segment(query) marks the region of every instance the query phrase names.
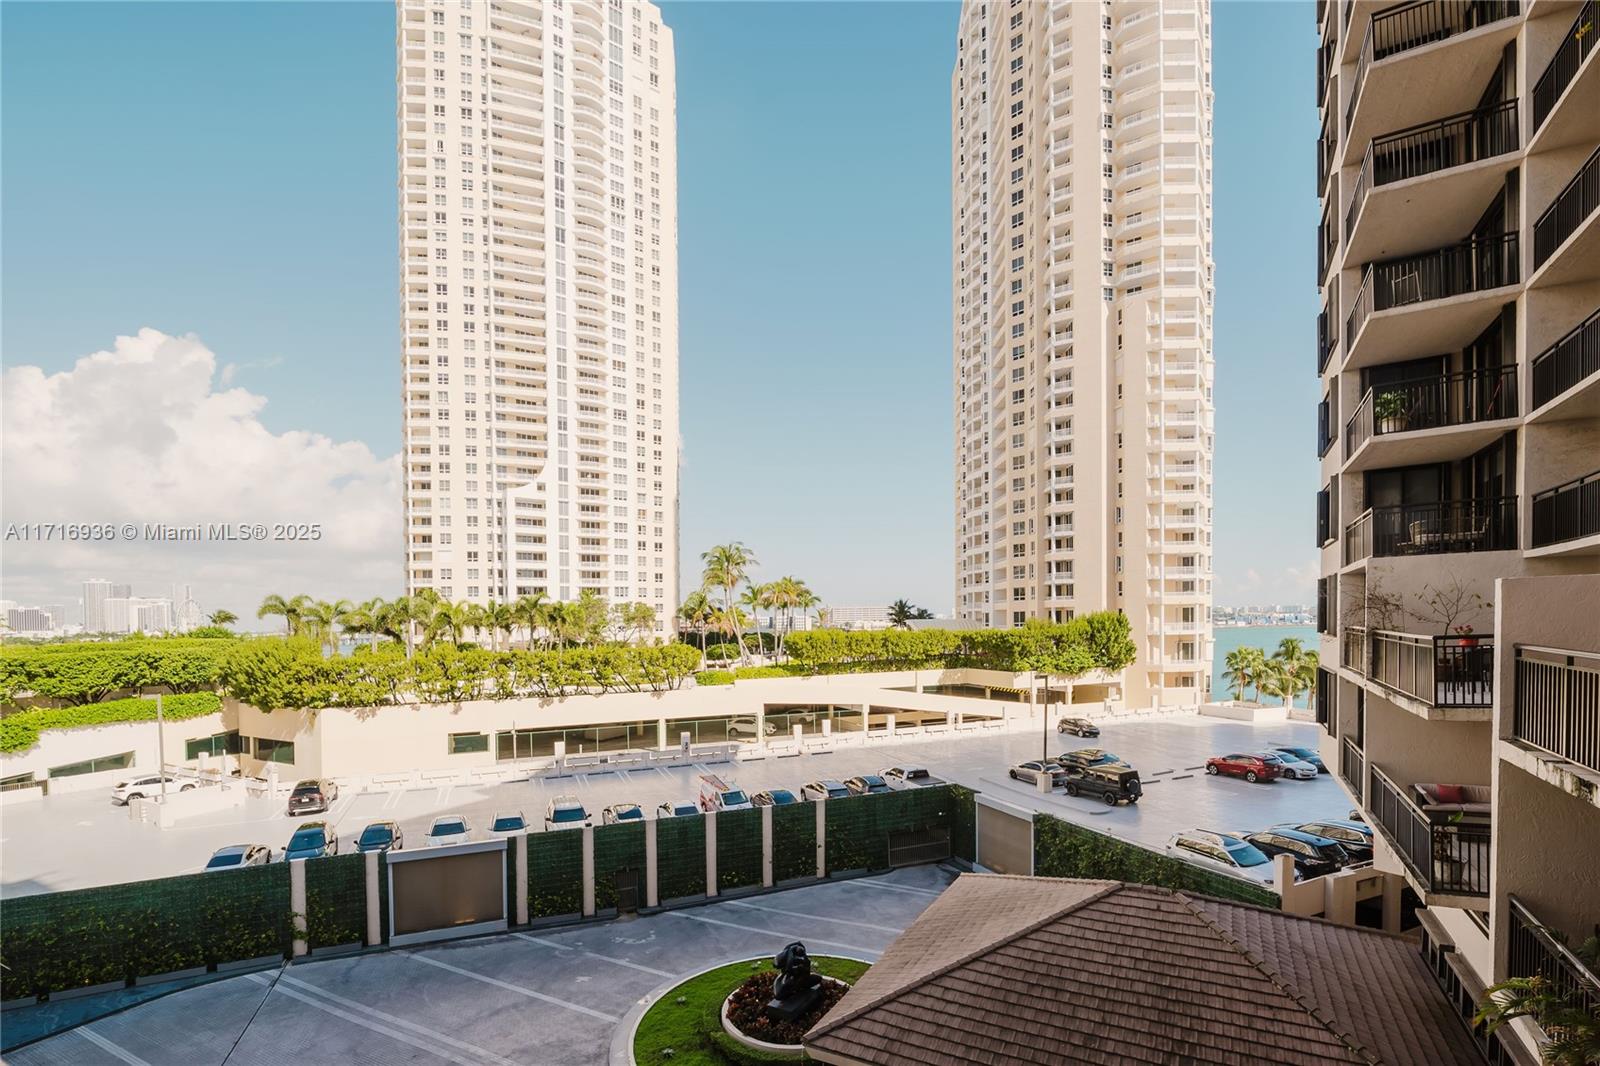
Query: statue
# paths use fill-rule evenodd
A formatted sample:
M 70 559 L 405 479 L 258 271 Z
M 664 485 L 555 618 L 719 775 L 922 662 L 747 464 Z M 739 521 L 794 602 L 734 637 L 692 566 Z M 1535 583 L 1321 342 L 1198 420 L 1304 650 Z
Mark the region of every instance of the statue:
M 767 1005 L 767 1014 L 775 1021 L 791 1022 L 803 1016 L 812 1009 L 822 996 L 821 977 L 813 972 L 809 956 L 802 942 L 789 943 L 773 960 L 778 971 L 773 990 L 773 998 Z

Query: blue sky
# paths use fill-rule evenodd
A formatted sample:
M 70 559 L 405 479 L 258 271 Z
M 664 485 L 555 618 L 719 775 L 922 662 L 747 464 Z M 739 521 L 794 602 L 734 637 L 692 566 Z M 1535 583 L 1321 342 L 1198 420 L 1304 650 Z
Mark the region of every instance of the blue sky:
M 833 603 L 880 603 L 899 596 L 946 611 L 952 598 L 948 81 L 958 7 L 952 3 L 664 2 L 678 51 L 684 571 L 689 578 L 705 545 L 740 538 L 757 550 L 767 574 L 798 573 Z M 381 458 L 399 449 L 392 5 L 384 3 L 6 4 L 0 6 L 4 314 L 0 353 L 7 367 L 33 363 L 51 374 L 143 327 L 198 336 L 217 356 L 230 383 L 268 399 L 259 420 L 274 433 L 307 430 L 365 443 Z M 1314 374 L 1311 4 L 1218 2 L 1214 8 L 1218 604 L 1311 598 Z

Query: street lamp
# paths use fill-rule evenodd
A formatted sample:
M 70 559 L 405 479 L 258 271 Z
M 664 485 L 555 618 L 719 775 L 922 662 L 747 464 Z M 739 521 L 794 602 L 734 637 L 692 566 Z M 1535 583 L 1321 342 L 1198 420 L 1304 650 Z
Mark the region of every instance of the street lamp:
M 158 734 L 157 738 L 158 746 L 158 775 L 162 800 L 163 804 L 167 796 L 167 776 L 165 770 L 164 741 L 163 695 L 159 692 L 153 697 L 156 704 L 156 715 Z M 140 693 L 140 698 L 148 699 L 153 698 Z

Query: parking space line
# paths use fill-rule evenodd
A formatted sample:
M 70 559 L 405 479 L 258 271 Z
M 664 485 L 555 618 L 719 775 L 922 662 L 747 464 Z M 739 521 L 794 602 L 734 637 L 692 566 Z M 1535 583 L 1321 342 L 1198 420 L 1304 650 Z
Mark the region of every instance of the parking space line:
M 147 1061 L 127 1051 L 118 1045 L 90 1029 L 86 1025 L 73 1030 L 79 1035 L 102 1050 L 130 1066 L 152 1066 Z
M 669 915 L 698 922 L 760 934 L 779 937 L 786 940 L 803 940 L 810 943 L 827 945 L 877 957 L 881 954 L 882 949 L 865 947 L 858 945 L 823 939 L 807 935 L 793 934 L 770 928 L 755 927 L 708 918 L 695 914 L 679 911 L 668 911 Z
M 515 938 L 561 951 L 570 951 L 592 958 L 665 978 L 671 978 L 679 975 L 672 972 L 662 970 L 625 960 L 607 956 L 585 949 L 572 947 L 523 933 L 511 933 Z
M 835 883 L 854 887 L 871 888 L 911 893 L 937 898 L 942 892 L 866 879 L 847 879 Z
M 422 1036 L 476 1055 L 502 1066 L 518 1066 L 513 1060 L 504 1058 L 491 1051 L 454 1038 L 446 1034 L 338 995 L 320 987 L 287 975 L 280 975 L 278 984 L 289 984 L 314 996 L 318 996 L 386 1023 L 407 1029 Z
M 604 1021 L 616 1023 L 620 1020 L 617 1016 L 563 1000 L 517 985 L 415 953 L 407 952 L 405 957 L 475 980 L 553 1005 L 565 1008 Z
M 368 1030 L 385 1035 L 397 1041 L 442 1057 L 461 1066 L 481 1066 L 480 1061 L 463 1057 L 452 1052 L 446 1047 L 435 1045 L 380 1024 L 290 988 L 283 987 L 281 982 L 272 990 Z M 257 974 L 247 975 L 260 983 L 268 983 L 267 979 L 262 978 Z
M 904 930 L 899 927 L 891 927 L 852 920 L 842 919 L 824 915 L 812 914 L 764 906 L 742 901 L 726 901 L 728 905 L 775 914 L 824 921 L 832 923 L 859 927 L 882 932 L 892 935 L 898 935 Z

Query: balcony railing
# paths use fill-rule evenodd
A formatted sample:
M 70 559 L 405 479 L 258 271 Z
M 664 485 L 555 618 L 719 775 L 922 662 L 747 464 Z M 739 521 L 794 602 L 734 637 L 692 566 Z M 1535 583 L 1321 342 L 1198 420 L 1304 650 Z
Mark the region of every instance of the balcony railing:
M 1600 773 L 1600 654 L 1531 647 L 1517 647 L 1515 663 L 1515 703 L 1511 735 L 1522 742 Z
M 1491 706 L 1493 698 L 1494 641 L 1492 636 L 1431 636 L 1379 630 L 1372 633 L 1368 679 L 1437 708 L 1478 708 Z
M 1589 0 L 1580 7 L 1578 15 L 1532 91 L 1532 132 L 1537 133 L 1593 48 L 1596 37 L 1595 17 L 1596 13 L 1594 0 Z
M 1371 508 L 1370 554 L 1380 557 L 1514 550 L 1518 547 L 1515 495 L 1497 498 L 1455 500 Z
M 1416 879 L 1430 892 L 1467 896 L 1489 895 L 1491 826 L 1487 819 L 1475 818 L 1434 822 L 1408 799 L 1400 787 L 1374 764 L 1368 767 L 1367 809 L 1378 827 Z
M 1593 535 L 1600 534 L 1600 470 L 1534 495 L 1532 499 L 1532 546 L 1536 548 Z
M 1513 417 L 1518 413 L 1516 398 L 1517 371 L 1514 365 L 1397 381 L 1367 391 L 1345 428 L 1345 455 L 1347 459 L 1372 436 L 1445 427 Z
M 1374 139 L 1369 146 L 1357 176 L 1345 222 L 1345 233 L 1347 241 L 1370 189 L 1472 163 L 1516 150 L 1519 146 L 1516 98 L 1485 107 L 1391 133 Z
M 1600 308 L 1583 322 L 1533 359 L 1531 367 L 1534 410 L 1539 408 L 1575 385 L 1600 371 Z
M 1352 121 L 1370 64 L 1402 52 L 1450 38 L 1518 13 L 1519 4 L 1514 0 L 1419 0 L 1417 2 L 1401 4 L 1376 12 L 1369 22 L 1358 58 L 1352 92 L 1346 114 L 1347 127 Z
M 1567 185 L 1534 224 L 1534 269 L 1541 267 L 1596 208 L 1600 206 L 1600 148 L 1596 148 Z
M 1344 626 L 1341 635 L 1341 663 L 1345 668 L 1353 670 L 1365 677 L 1369 673 L 1370 667 L 1368 633 L 1367 628 L 1360 626 Z
M 1315 706 L 1315 721 L 1330 737 L 1333 733 L 1333 676 L 1327 669 L 1319 667 L 1317 671 L 1314 702 Z
M 1319 378 L 1325 370 L 1331 354 L 1337 349 L 1339 342 L 1337 314 L 1338 286 L 1336 278 L 1330 287 L 1328 306 L 1319 314 L 1318 323 L 1317 371 Z
M 1600 977 L 1586 965 L 1513 894 L 1508 897 L 1509 925 L 1507 964 L 1509 978 L 1541 976 L 1550 985 L 1550 990 L 1583 1012 L 1592 1015 L 1600 1011 Z
M 1362 799 L 1365 776 L 1365 766 L 1364 753 L 1348 736 L 1341 740 L 1340 763 L 1340 775 L 1358 802 Z
M 1372 534 L 1373 528 L 1373 511 L 1369 509 L 1345 527 L 1343 539 L 1343 565 L 1349 565 L 1372 556 L 1373 552 Z
M 1346 324 L 1346 345 L 1351 344 L 1372 312 L 1497 288 L 1519 281 L 1518 240 L 1515 231 L 1500 234 L 1470 238 L 1462 242 L 1415 255 L 1368 264 Z

